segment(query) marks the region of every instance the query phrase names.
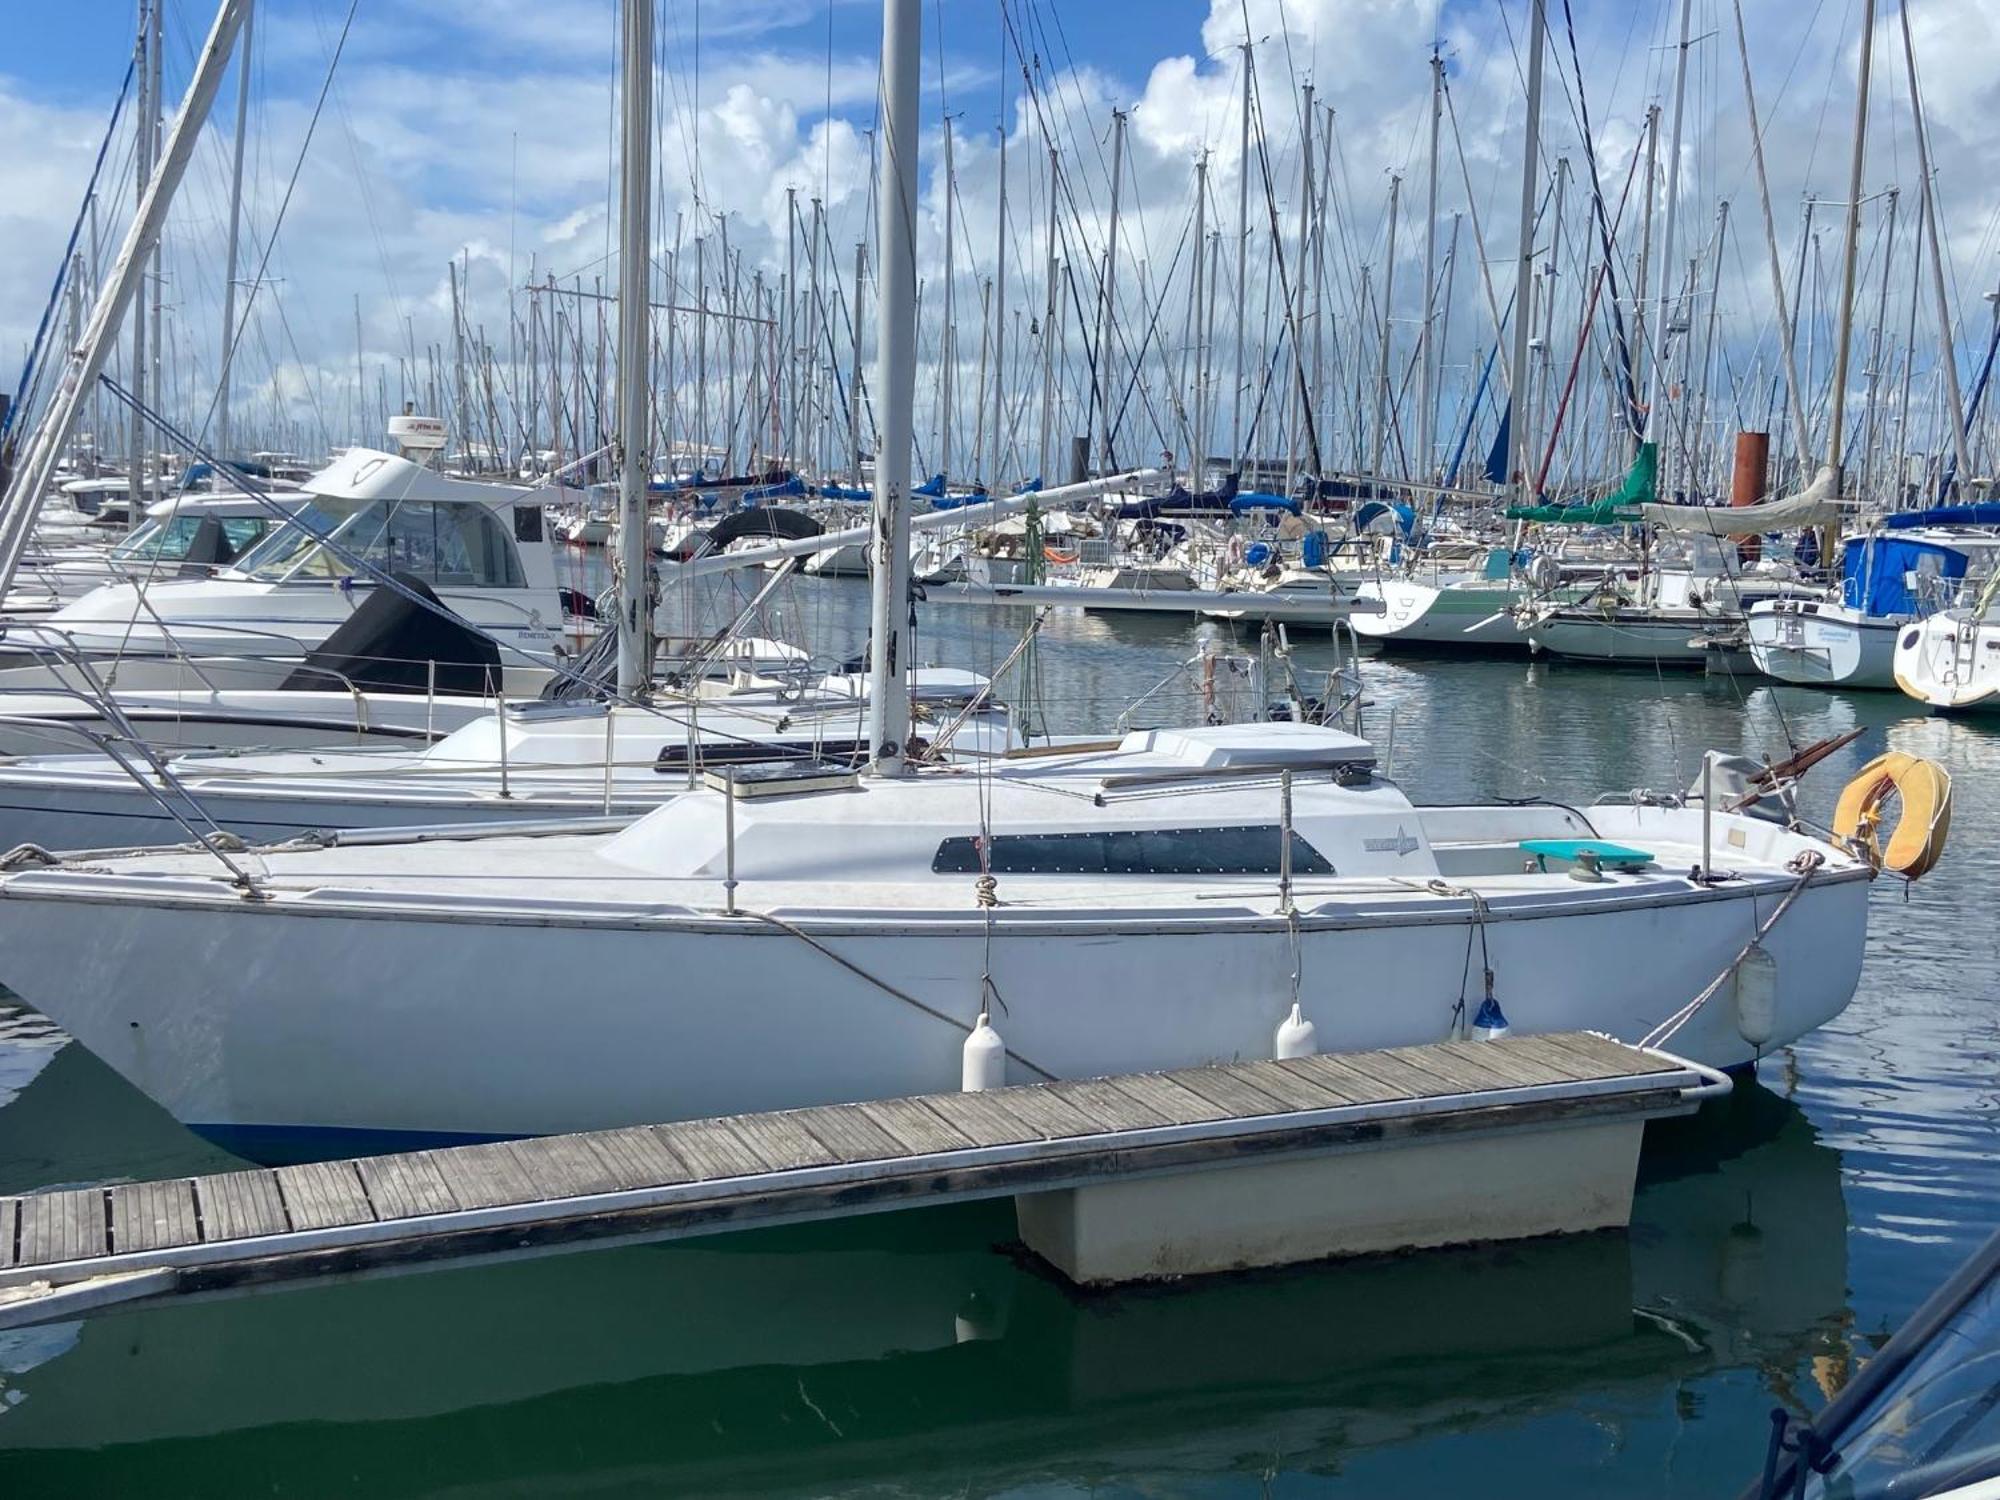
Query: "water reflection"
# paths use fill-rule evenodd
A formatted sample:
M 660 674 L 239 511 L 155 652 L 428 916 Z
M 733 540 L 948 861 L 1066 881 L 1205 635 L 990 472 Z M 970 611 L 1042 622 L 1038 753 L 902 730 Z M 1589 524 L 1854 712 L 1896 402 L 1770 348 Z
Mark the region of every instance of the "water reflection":
M 561 1476 L 565 1485 L 710 1493 L 925 1492 L 1118 1479 L 1144 1487 L 1279 1468 L 1330 1473 L 1363 1454 L 1417 1439 L 1567 1418 L 1634 1427 L 1625 1442 L 1658 1441 L 1630 1417 L 1719 1372 L 1744 1372 L 1782 1396 L 1797 1381 L 1834 1377 L 1849 1359 L 1841 1170 L 1796 1106 L 1754 1084 L 1724 1108 L 1658 1132 L 1629 1233 L 1326 1265 L 1189 1286 L 1079 1296 L 1014 1256 L 1006 1207 L 994 1205 L 132 1312 L 40 1338 L 42 1360 L 4 1377 L 0 1472 L 33 1493 L 161 1492 L 175 1474 L 204 1494 L 283 1492 L 318 1474 L 381 1496 Z M 1754 1438 L 1757 1415 L 1717 1449 L 1721 1478 Z

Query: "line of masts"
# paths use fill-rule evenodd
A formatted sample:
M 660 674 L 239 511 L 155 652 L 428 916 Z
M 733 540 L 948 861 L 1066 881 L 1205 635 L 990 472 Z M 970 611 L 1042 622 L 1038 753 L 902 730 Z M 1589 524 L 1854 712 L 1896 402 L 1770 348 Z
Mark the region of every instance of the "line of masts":
M 1955 317 L 1908 21 L 1901 48 L 1918 154 L 1917 212 L 1899 214 L 1900 189 L 1864 192 L 1870 48 L 1865 40 L 1837 276 L 1821 274 L 1822 202 L 1807 198 L 1789 264 L 1770 190 L 1742 20 L 1715 39 L 1691 35 L 1691 0 L 1679 0 L 1670 94 L 1644 111 L 1636 203 L 1614 226 L 1595 157 L 1545 152 L 1539 94 L 1551 54 L 1543 0 L 1530 0 L 1514 278 L 1498 287 L 1444 54 L 1430 47 L 1419 162 L 1389 172 L 1379 216 L 1350 192 L 1338 111 L 1305 80 L 1278 111 L 1260 82 L 1260 44 L 1239 43 L 1235 160 L 1207 145 L 1194 152 L 1181 204 L 1146 202 L 1139 228 L 1131 112 L 1109 111 L 1107 165 L 1070 161 L 1058 142 L 1065 103 L 1019 58 L 1019 126 L 1004 87 L 990 147 L 944 115 L 918 210 L 937 276 L 918 282 L 918 354 L 928 372 L 912 461 L 960 486 L 1000 490 L 1169 456 L 1194 489 L 1235 470 L 1246 487 L 1296 488 L 1309 478 L 1346 474 L 1388 483 L 1470 484 L 1507 410 L 1506 487 L 1579 493 L 1615 480 L 1640 436 L 1659 445 L 1663 489 L 1708 498 L 1726 485 L 1728 442 L 1739 427 L 1777 430 L 1783 483 L 1802 483 L 1820 460 L 1841 464 L 1849 491 L 1895 504 L 1991 467 L 1996 423 L 1980 380 L 1969 402 L 1959 366 L 1983 341 Z M 864 484 L 880 447 L 867 312 L 876 242 L 851 222 L 856 204 L 880 204 L 873 181 L 835 202 L 788 188 L 777 255 L 745 243 L 741 218 L 700 205 L 651 241 L 653 308 L 644 370 L 655 472 L 798 473 L 831 483 Z M 389 414 L 418 406 L 448 420 L 456 467 L 607 476 L 621 417 L 609 353 L 622 292 L 595 269 L 563 275 L 534 262 L 496 298 L 467 255 L 446 268 L 450 328 L 420 343 L 413 318 L 386 352 L 356 298 L 351 372 L 328 362 L 312 434 L 290 401 L 257 418 L 233 394 L 251 385 L 237 298 L 250 70 L 246 3 L 233 148 L 213 445 L 301 448 L 374 439 Z M 1689 53 L 1733 41 L 1738 50 L 1773 313 L 1755 338 L 1723 318 L 1731 203 L 1715 202 L 1711 231 L 1685 246 Z M 157 243 L 135 285 L 125 382 L 143 402 L 168 408 L 161 315 L 167 278 Z M 161 122 L 157 3 L 142 3 L 134 167 L 149 178 Z M 123 452 L 135 499 L 155 461 L 136 415 Z M 1470 256 L 1486 317 L 1453 317 Z M 98 278 L 82 265 L 71 278 L 71 329 Z M 1234 170 L 1234 224 L 1210 194 Z M 1009 166 L 1022 134 L 1041 148 Z M 969 237 L 979 222 L 992 224 L 990 248 Z M 975 202 L 966 168 L 987 184 Z M 1912 483 L 1912 454 L 1931 468 Z

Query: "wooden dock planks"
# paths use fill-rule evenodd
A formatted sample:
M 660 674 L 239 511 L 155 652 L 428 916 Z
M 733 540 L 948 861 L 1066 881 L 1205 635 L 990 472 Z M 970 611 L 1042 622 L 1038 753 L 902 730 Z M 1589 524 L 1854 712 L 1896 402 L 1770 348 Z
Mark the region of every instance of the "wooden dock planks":
M 108 1215 L 105 1189 L 93 1188 L 30 1195 L 19 1200 L 18 1265 L 33 1266 L 60 1261 L 102 1256 L 108 1253 Z
M 194 1185 L 192 1179 L 181 1179 L 116 1185 L 109 1189 L 113 1252 L 122 1254 L 150 1251 L 196 1242 L 200 1238 Z
M 287 1215 L 275 1174 L 268 1170 L 246 1170 L 196 1179 L 194 1184 L 206 1240 L 221 1241 L 281 1234 L 294 1227 Z
M 1093 1146 L 1144 1149 L 1148 1142 L 1186 1140 L 1188 1130 L 1267 1122 L 1273 1134 L 1360 1107 L 1379 1112 L 1409 1100 L 1467 1111 L 1496 1108 L 1532 1089 L 1547 1095 L 1599 1083 L 1607 1095 L 1682 1088 L 1691 1076 L 1680 1064 L 1594 1035 L 1574 1033 L 1449 1042 L 1360 1053 L 1217 1064 L 1178 1070 L 732 1116 L 176 1179 L 0 1197 L 0 1274 L 73 1262 L 134 1259 L 192 1247 L 368 1227 L 377 1242 L 404 1220 L 418 1236 L 452 1216 L 523 1207 L 559 1213 L 563 1201 L 682 1188 L 741 1194 L 731 1180 L 776 1181 L 791 1173 L 925 1161 L 928 1169 L 996 1150 L 1063 1142 L 1052 1162 Z

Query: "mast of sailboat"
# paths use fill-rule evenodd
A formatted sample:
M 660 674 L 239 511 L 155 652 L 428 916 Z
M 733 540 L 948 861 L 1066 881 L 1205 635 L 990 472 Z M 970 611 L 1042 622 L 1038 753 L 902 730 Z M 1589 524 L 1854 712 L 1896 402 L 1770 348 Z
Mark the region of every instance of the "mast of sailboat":
M 0 596 L 9 588 L 41 504 L 83 404 L 92 395 L 120 325 L 132 305 L 148 251 L 153 247 L 215 97 L 250 0 L 220 0 L 215 20 L 198 58 L 187 92 L 110 273 L 101 284 L 81 340 L 72 349 L 46 415 L 29 441 L 0 508 Z
M 142 270 L 138 278 L 131 334 L 132 364 L 129 378 L 135 402 L 128 416 L 128 523 L 136 528 L 144 514 L 146 499 L 144 484 L 146 421 L 143 409 L 147 399 L 149 364 L 146 276 Z M 161 0 L 142 0 L 139 35 L 138 106 L 135 117 L 137 135 L 134 148 L 135 204 L 143 203 L 154 169 L 154 123 L 160 109 L 153 85 Z M 157 280 L 151 292 L 158 296 Z
M 1049 126 L 1044 116 L 1043 128 L 1048 164 L 1048 195 L 1045 251 L 1046 283 L 1041 332 L 1041 399 L 1037 471 L 1046 483 L 1051 472 L 1054 396 L 1054 374 L 1060 276 L 1057 235 L 1058 231 L 1059 158 L 1056 148 L 1048 138 Z
M 1208 343 L 1206 319 L 1210 311 L 1204 297 L 1204 277 L 1208 270 L 1206 237 L 1207 153 L 1205 148 L 1197 155 L 1193 244 L 1194 256 L 1191 280 L 1192 334 L 1194 345 L 1193 419 L 1188 458 L 1188 488 L 1198 494 L 1205 488 L 1207 454 L 1206 423 Z
M 1776 324 L 1793 428 L 1796 436 L 1802 483 L 1810 470 L 1809 435 L 1795 356 L 1792 322 L 1788 312 L 1781 258 L 1777 242 L 1764 159 L 1763 145 L 1743 26 L 1741 0 L 1734 0 L 1734 17 L 1754 164 L 1763 219 L 1776 314 Z
M 1290 304 L 1289 324 L 1292 360 L 1295 378 L 1288 386 L 1287 401 L 1285 494 L 1295 494 L 1298 447 L 1297 430 L 1302 417 L 1301 406 L 1312 398 L 1306 388 L 1304 353 L 1309 238 L 1311 225 L 1313 145 L 1313 85 L 1309 82 L 1302 85 L 1300 151 L 1301 161 L 1297 229 L 1297 273 Z
M 1532 504 L 1531 453 L 1527 416 L 1528 366 L 1534 260 L 1533 248 L 1539 152 L 1539 135 L 1546 25 L 1545 0 L 1529 0 L 1531 19 L 1527 58 L 1527 98 L 1517 240 L 1517 280 L 1513 311 L 1513 337 L 1510 383 L 1512 461 L 1510 467 L 1517 505 Z
M 1833 367 L 1827 453 L 1827 461 L 1834 471 L 1836 496 L 1842 492 L 1841 477 L 1843 464 L 1846 394 L 1856 282 L 1859 229 L 1871 69 L 1875 0 L 1863 0 L 1857 92 L 1843 250 L 1841 287 Z
M 651 679 L 647 574 L 647 494 L 650 442 L 648 371 L 650 328 L 650 237 L 654 0 L 625 0 L 623 7 L 623 50 L 619 292 L 617 366 L 620 492 L 619 521 L 619 592 L 617 612 L 617 690 L 622 698 L 644 693 Z
M 909 715 L 904 653 L 910 577 L 908 497 L 911 461 L 915 371 L 915 253 L 921 0 L 883 0 L 883 37 L 881 57 L 881 133 L 885 157 L 882 189 L 878 196 L 877 395 L 882 404 L 882 426 L 875 468 L 868 726 L 872 774 L 888 778 L 904 774 Z
M 851 317 L 851 352 L 848 397 L 848 422 L 851 445 L 849 479 L 851 486 L 860 487 L 863 475 L 862 436 L 863 390 L 862 380 L 863 332 L 866 302 L 865 293 L 867 262 L 866 240 L 860 240 L 855 244 L 854 277 Z
M 1928 129 L 1921 102 L 1907 4 L 1899 7 L 1921 183 L 1922 226 L 1927 240 L 1940 348 L 1940 370 L 1944 383 L 1949 430 L 1960 476 L 1972 474 L 1949 307 L 1947 299 L 1928 140 Z M 1863 66 L 1867 66 L 1867 44 L 1864 39 Z M 1940 503 L 1949 497 L 1939 494 Z M 1902 440 L 1907 449 L 1907 433 Z
M 1126 112 L 1114 108 L 1110 205 L 1103 279 L 1101 283 L 1096 358 L 1096 399 L 1100 424 L 1100 472 L 1109 473 L 1114 466 L 1112 447 L 1113 417 L 1111 409 L 1111 350 L 1116 313 L 1117 256 L 1120 221 Z
M 952 121 L 947 113 L 943 121 L 944 214 L 943 319 L 940 331 L 940 373 L 939 406 L 940 416 L 939 467 L 948 486 L 951 476 L 953 449 L 952 436 L 955 419 L 956 327 L 955 298 L 955 175 Z
M 238 269 L 243 175 L 250 79 L 254 3 L 246 3 L 243 23 L 238 44 L 238 90 L 233 147 L 228 233 L 223 294 L 222 343 L 219 366 L 216 453 L 226 460 L 232 456 L 231 380 L 235 341 L 236 278 Z
M 1234 393 L 1232 399 L 1232 419 L 1234 438 L 1232 450 L 1233 470 L 1240 478 L 1246 461 L 1244 411 L 1246 393 L 1245 332 L 1248 320 L 1247 299 L 1249 137 L 1252 73 L 1252 44 L 1247 35 L 1242 46 L 1243 58 L 1243 85 L 1239 144 L 1236 243 L 1236 277 L 1234 363 Z
M 996 267 L 992 290 L 992 357 L 993 379 L 990 459 L 987 466 L 986 483 L 990 493 L 1002 493 L 1003 436 L 1005 371 L 1005 317 L 1007 270 L 1007 140 L 1009 132 L 1006 103 L 1005 43 L 1003 34 L 1001 65 L 999 71 L 1001 99 L 998 159 L 998 207 L 996 237 Z
M 1393 326 L 1392 309 L 1395 280 L 1396 239 L 1400 205 L 1401 175 L 1392 173 L 1386 226 L 1386 248 L 1383 271 L 1381 320 L 1370 454 L 1370 480 L 1378 484 L 1386 476 L 1386 432 L 1391 395 L 1390 369 Z
M 1899 191 L 1893 186 L 1887 190 L 1887 216 L 1881 238 L 1882 250 L 1877 305 L 1870 337 L 1870 348 L 1866 370 L 1866 434 L 1863 449 L 1862 493 L 1873 493 L 1877 453 L 1881 440 L 1881 430 L 1879 392 L 1889 291 L 1894 265 L 1893 253 L 1898 213 Z
M 1654 344 L 1646 428 L 1646 440 L 1658 443 L 1663 429 L 1667 363 L 1672 327 L 1669 305 L 1679 273 L 1675 253 L 1684 115 L 1687 60 L 1689 48 L 1692 0 L 1682 0 L 1675 71 L 1675 92 L 1668 153 L 1663 244 L 1659 257 Z
M 1415 479 L 1427 482 L 1435 478 L 1433 457 L 1437 353 L 1433 332 L 1438 184 L 1439 138 L 1441 120 L 1443 67 L 1438 44 L 1434 42 L 1430 63 L 1432 86 L 1428 127 L 1429 134 L 1422 309 L 1419 331 L 1421 361 Z

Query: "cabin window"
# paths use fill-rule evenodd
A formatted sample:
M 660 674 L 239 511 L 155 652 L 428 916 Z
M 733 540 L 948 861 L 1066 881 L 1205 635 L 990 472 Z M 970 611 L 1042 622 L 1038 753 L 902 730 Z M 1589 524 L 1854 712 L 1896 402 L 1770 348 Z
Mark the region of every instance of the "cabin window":
M 988 865 L 993 874 L 1178 875 L 1279 875 L 1282 848 L 1279 824 L 1185 829 L 1101 830 L 991 836 Z M 979 838 L 965 836 L 943 839 L 933 860 L 934 874 L 978 874 L 981 869 Z M 1330 862 L 1295 831 L 1291 836 L 1291 869 L 1296 876 L 1336 874 Z
M 526 588 L 525 576 L 511 537 L 485 506 L 474 502 L 379 501 L 361 507 L 336 509 L 334 504 L 316 503 L 302 512 L 315 530 L 331 533 L 335 546 L 320 545 L 301 527 L 286 527 L 285 540 L 260 549 L 242 565 L 262 579 L 295 577 L 337 579 L 361 572 L 357 558 L 383 571 L 410 573 L 442 588 Z

